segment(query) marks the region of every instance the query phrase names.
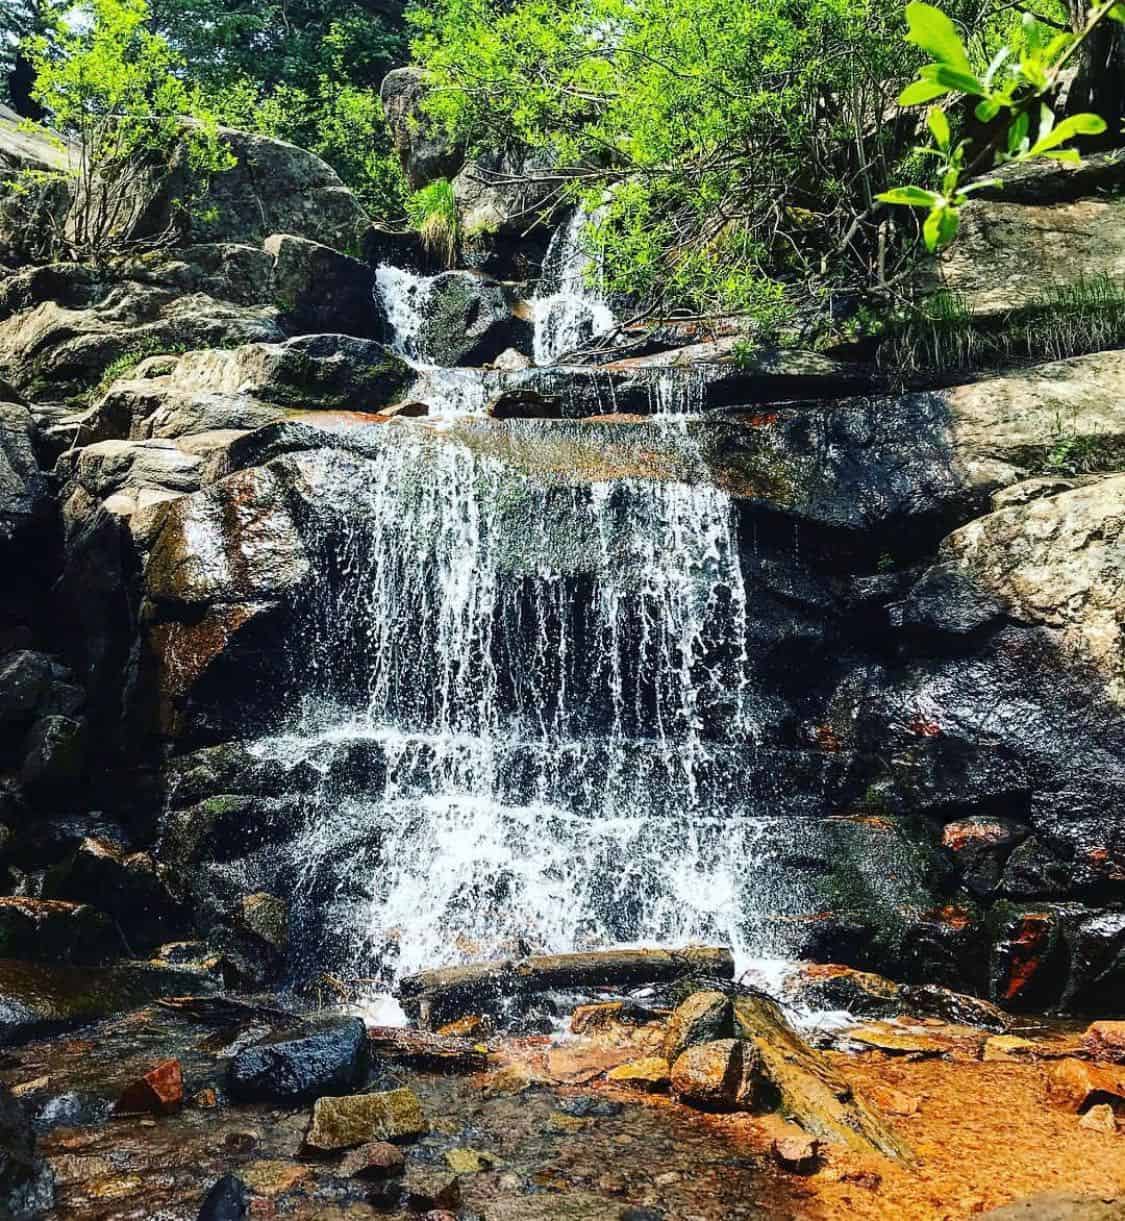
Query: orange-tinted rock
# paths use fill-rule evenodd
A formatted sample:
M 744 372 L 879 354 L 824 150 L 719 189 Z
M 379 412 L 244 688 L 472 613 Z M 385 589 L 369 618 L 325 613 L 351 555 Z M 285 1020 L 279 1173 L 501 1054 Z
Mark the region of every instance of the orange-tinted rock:
M 866 1092 L 869 1099 L 884 1113 L 899 1116 L 906 1117 L 914 1115 L 918 1112 L 920 1103 L 918 1097 L 908 1094 L 886 1085 L 870 1087 Z
M 468 1015 L 440 1027 L 436 1033 L 443 1037 L 476 1040 L 487 1039 L 493 1032 L 492 1024 L 487 1016 L 475 1015 Z
M 775 1160 L 784 1168 L 792 1173 L 807 1174 L 814 1172 L 818 1168 L 820 1157 L 820 1143 L 817 1139 L 804 1136 L 793 1136 L 773 1140 L 771 1148 Z
M 1049 973 L 1049 960 L 1055 921 L 1049 912 L 1026 912 L 1019 916 L 1009 928 L 1007 936 L 995 944 L 993 962 L 995 997 L 1003 1004 L 1013 1005 L 1030 1004 L 1041 987 L 1044 976 Z
M 646 1057 L 641 1059 L 631 1061 L 610 1070 L 607 1074 L 607 1079 L 613 1083 L 648 1092 L 660 1092 L 668 1087 L 670 1080 L 670 1066 L 664 1057 Z
M 739 1039 L 723 1039 L 690 1047 L 679 1056 L 671 1070 L 671 1089 L 680 1099 L 691 1104 L 712 1109 L 749 1110 L 759 1103 L 763 1090 L 759 1056 L 752 1043 Z
M 1092 1106 L 1079 1120 L 1079 1126 L 1090 1130 L 1114 1134 L 1117 1130 L 1117 1120 L 1113 1109 L 1107 1102 Z
M 625 1009 L 624 1003 L 618 1001 L 586 1004 L 578 1006 L 573 1012 L 570 1023 L 571 1033 L 582 1034 L 593 1030 L 602 1029 L 621 1019 Z
M 1091 1024 L 1082 1036 L 1082 1046 L 1094 1059 L 1125 1063 L 1125 1021 L 1099 1020 Z
M 1068 1057 L 1051 1066 L 1048 1076 L 1049 1095 L 1056 1104 L 1077 1112 L 1083 1112 L 1096 1105 L 1106 1103 L 1115 1109 L 1125 1103 L 1125 1069 L 1094 1064 Z
M 178 1107 L 183 1101 L 183 1082 L 179 1060 L 171 1059 L 157 1065 L 142 1077 L 133 1082 L 123 1091 L 114 1107 L 115 1113 L 167 1113 Z
M 633 1058 L 636 1052 L 627 1046 L 563 1044 L 551 1048 L 546 1057 L 547 1073 L 553 1081 L 563 1084 L 585 1084 Z

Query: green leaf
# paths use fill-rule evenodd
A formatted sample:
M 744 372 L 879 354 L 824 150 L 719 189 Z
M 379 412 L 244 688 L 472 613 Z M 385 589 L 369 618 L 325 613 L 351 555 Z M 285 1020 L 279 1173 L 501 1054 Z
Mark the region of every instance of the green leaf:
M 977 96 L 985 96 L 988 92 L 978 78 L 969 72 L 961 71 L 944 64 L 935 64 L 924 67 L 919 74 L 923 79 L 943 85 L 950 89 Z
M 936 252 L 949 244 L 955 237 L 958 231 L 960 222 L 958 210 L 943 202 L 932 209 L 927 217 L 923 227 L 923 235 L 927 249 L 931 252 Z
M 992 98 L 988 97 L 979 102 L 975 108 L 974 113 L 978 121 L 985 123 L 989 122 L 994 119 L 1001 109 L 1001 104 Z
M 933 207 L 943 198 L 935 192 L 916 187 L 899 187 L 880 193 L 877 197 L 880 201 L 889 204 L 917 207 Z
M 1019 114 L 1009 127 L 1007 138 L 1007 149 L 1009 154 L 1014 155 L 1020 151 L 1027 137 L 1030 122 L 1028 113 L 1024 112 Z
M 1078 151 L 1074 149 L 1064 149 L 1066 150 L 1049 151 L 1041 155 L 1045 158 L 1068 164 L 1077 165 L 1082 165 L 1082 158 Z
M 1125 24 L 1125 4 L 1120 3 L 1115 5 L 1110 10 L 1108 14 L 1109 18 L 1120 23 Z
M 928 102 L 949 92 L 949 88 L 931 81 L 919 80 L 906 87 L 899 96 L 898 105 L 905 107 L 914 106 Z
M 920 0 L 907 4 L 906 13 L 909 29 L 907 40 L 929 53 L 935 60 L 967 73 L 971 71 L 969 60 L 961 39 L 951 19 L 939 9 Z
M 1106 129 L 1106 123 L 1100 116 L 1090 113 L 1081 113 L 1063 119 L 1034 144 L 1029 151 L 1029 156 L 1038 156 L 1076 136 L 1102 134 Z
M 927 122 L 937 144 L 943 151 L 949 148 L 951 141 L 951 130 L 947 117 L 940 107 L 935 106 L 928 111 Z

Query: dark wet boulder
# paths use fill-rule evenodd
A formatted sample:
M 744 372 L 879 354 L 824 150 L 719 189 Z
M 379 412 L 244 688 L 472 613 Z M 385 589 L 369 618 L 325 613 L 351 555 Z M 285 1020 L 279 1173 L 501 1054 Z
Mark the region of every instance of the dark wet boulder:
M 86 836 L 69 856 L 48 872 L 44 884 L 44 896 L 100 905 L 127 932 L 129 944 L 137 948 L 154 946 L 184 927 L 184 913 L 170 892 L 166 869 L 147 852 L 129 852 L 119 844 L 105 838 Z
M 55 965 L 0 959 L 0 1044 L 16 1043 L 138 1008 L 161 997 L 214 992 L 218 985 L 207 973 L 140 962 L 127 962 L 104 968 Z
M 1027 834 L 1026 826 L 1004 818 L 970 818 L 947 823 L 942 832 L 942 846 L 952 856 L 962 884 L 974 895 L 983 896 L 993 893 L 999 884 L 1006 862 Z
M 242 1180 L 232 1173 L 228 1173 L 214 1183 L 204 1199 L 196 1221 L 241 1221 L 248 1216 L 250 1203 L 249 1191 Z
M 41 718 L 29 730 L 24 741 L 20 780 L 28 794 L 38 802 L 72 795 L 84 777 L 87 762 L 88 732 L 86 719 L 52 715 Z
M 307 238 L 286 234 L 276 234 L 265 240 L 264 249 L 274 260 L 272 287 L 274 301 L 282 312 L 282 323 L 288 328 L 317 333 L 336 333 L 373 338 L 378 336 L 378 321 L 373 299 L 374 271 L 370 265 Z
M 1070 968 L 1060 1007 L 1065 1011 L 1084 1012 L 1125 1012 L 1125 912 L 1078 912 L 1066 932 L 1070 953 Z
M 102 963 L 123 950 L 119 934 L 106 914 L 89 905 L 56 900 L 16 897 L 0 897 L 0 958 L 15 958 L 33 961 L 84 964 Z
M 366 1065 L 367 1037 L 363 1022 L 357 1018 L 329 1018 L 308 1026 L 304 1033 L 287 1033 L 239 1052 L 230 1063 L 227 1080 L 231 1095 L 239 1101 L 269 1101 L 308 1100 L 327 1094 L 348 1093 L 360 1084 Z
M 52 1207 L 54 1202 L 54 1176 L 46 1163 L 35 1155 L 35 1137 L 31 1122 L 21 1102 L 14 1097 L 7 1086 L 0 1085 L 0 1215 L 13 1221 L 33 1221 Z
M 29 725 L 37 717 L 48 714 L 71 715 L 82 704 L 82 692 L 70 680 L 70 672 L 49 654 L 21 648 L 0 659 L 0 728 L 22 724 Z
M 415 354 L 419 360 L 441 366 L 480 366 L 488 363 L 508 349 L 530 353 L 533 326 L 515 313 L 515 305 L 506 288 L 499 282 L 461 271 L 449 271 L 429 282 L 420 306 L 422 318 L 414 340 Z

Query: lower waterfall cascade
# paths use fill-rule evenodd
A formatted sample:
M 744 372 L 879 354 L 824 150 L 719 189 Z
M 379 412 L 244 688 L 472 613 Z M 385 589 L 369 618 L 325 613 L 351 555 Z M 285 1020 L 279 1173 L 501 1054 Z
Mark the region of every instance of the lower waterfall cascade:
M 739 810 L 739 791 L 722 758 L 754 737 L 753 712 L 745 698 L 747 598 L 740 569 L 738 528 L 728 496 L 709 486 L 629 479 L 568 489 L 513 476 L 494 459 L 422 440 L 385 447 L 354 494 L 355 510 L 343 535 L 325 542 L 317 603 L 302 647 L 312 661 L 299 724 L 256 748 L 289 761 L 360 751 L 367 780 L 338 783 L 328 765 L 310 825 L 293 846 L 301 897 L 314 907 L 325 954 L 387 987 L 402 973 L 455 959 L 503 954 L 519 943 L 551 951 L 637 942 L 671 944 L 712 938 L 748 951 L 744 896 L 761 820 Z

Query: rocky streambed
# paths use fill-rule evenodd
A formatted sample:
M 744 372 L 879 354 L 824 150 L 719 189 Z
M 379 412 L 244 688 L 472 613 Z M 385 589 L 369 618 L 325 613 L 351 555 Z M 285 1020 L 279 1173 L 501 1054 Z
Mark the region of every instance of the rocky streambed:
M 722 981 L 643 988 L 631 995 L 588 1001 L 563 1017 L 554 1035 L 498 1034 L 487 1016 L 468 1014 L 436 1033 L 365 1025 L 337 1010 L 280 1008 L 272 998 L 238 1002 L 200 997 L 149 1006 L 7 1051 L 0 1066 L 8 1153 L 2 1182 L 10 1206 L 38 1198 L 38 1215 L 62 1220 L 397 1217 L 654 1221 L 732 1218 L 820 1218 L 1109 1217 L 1125 1208 L 1125 1158 L 1112 1109 L 1125 1099 L 1125 1030 L 1119 1022 L 1020 1025 L 974 1000 L 933 989 L 906 1002 L 889 981 L 840 968 L 809 968 L 789 980 L 790 1013 L 806 1015 L 798 1035 L 772 1000 Z M 809 1001 L 846 1003 L 873 1016 L 809 1020 Z

